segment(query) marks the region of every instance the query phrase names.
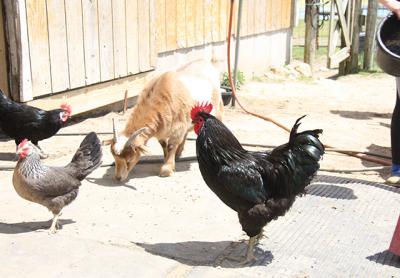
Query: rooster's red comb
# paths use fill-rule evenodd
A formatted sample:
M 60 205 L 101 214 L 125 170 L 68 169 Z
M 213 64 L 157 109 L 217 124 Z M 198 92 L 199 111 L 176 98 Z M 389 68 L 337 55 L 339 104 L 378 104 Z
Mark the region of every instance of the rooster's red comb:
M 61 108 L 66 111 L 70 116 L 72 111 L 72 110 L 70 105 L 69 105 L 65 103 L 61 105 Z
M 200 102 L 202 103 L 197 103 L 191 110 L 191 116 L 192 120 L 196 118 L 196 117 L 199 112 L 203 112 L 210 113 L 212 111 L 213 107 L 212 103 L 208 102 Z
M 22 148 L 28 141 L 28 139 L 24 138 L 26 139 L 24 139 L 19 143 L 18 148 Z

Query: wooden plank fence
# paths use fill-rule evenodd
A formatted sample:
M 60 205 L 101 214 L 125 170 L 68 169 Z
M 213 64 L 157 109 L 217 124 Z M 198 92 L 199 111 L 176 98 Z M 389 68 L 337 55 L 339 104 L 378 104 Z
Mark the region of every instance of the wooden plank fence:
M 63 91 L 110 80 L 150 70 L 154 67 L 156 54 L 155 37 L 154 31 L 155 7 L 154 0 L 70 0 L 66 1 L 52 0 L 17 0 L 26 2 L 27 29 L 29 46 L 29 57 L 32 80 L 32 97 L 36 97 Z

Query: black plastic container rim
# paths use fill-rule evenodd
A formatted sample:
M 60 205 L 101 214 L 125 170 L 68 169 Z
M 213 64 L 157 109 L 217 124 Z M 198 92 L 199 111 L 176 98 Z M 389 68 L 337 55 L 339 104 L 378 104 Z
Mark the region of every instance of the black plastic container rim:
M 376 36 L 379 46 L 387 53 L 396 58 L 400 60 L 400 56 L 390 51 L 386 46 L 381 39 L 381 30 L 384 23 L 390 18 L 394 16 L 396 16 L 392 13 L 391 13 L 383 19 L 380 23 L 378 27 Z

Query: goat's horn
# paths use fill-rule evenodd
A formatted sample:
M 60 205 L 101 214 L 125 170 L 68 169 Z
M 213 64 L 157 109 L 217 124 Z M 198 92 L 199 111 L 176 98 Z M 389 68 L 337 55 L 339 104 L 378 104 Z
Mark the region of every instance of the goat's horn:
M 115 126 L 115 122 L 114 118 L 112 118 L 113 126 L 113 140 L 116 141 L 117 139 L 117 135 Z
M 149 128 L 146 127 L 142 127 L 144 128 L 141 128 L 135 131 L 129 138 L 126 142 L 124 146 L 124 149 L 128 147 L 130 147 L 131 144 L 134 139 L 143 132 Z

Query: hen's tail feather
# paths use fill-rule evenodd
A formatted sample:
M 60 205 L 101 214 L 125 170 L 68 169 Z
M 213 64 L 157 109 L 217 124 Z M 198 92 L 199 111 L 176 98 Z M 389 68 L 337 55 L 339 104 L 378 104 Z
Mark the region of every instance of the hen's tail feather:
M 82 180 L 97 168 L 101 165 L 102 153 L 101 144 L 99 138 L 95 132 L 91 132 L 85 137 L 80 146 L 73 157 L 70 163 L 65 167 L 69 174 L 78 179 L 78 180 Z

